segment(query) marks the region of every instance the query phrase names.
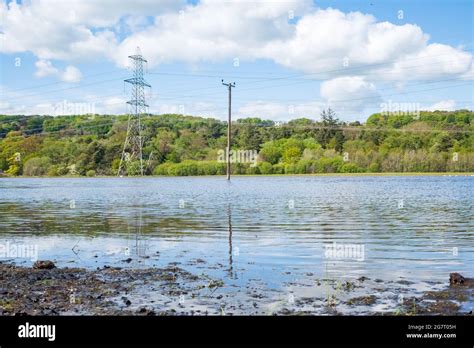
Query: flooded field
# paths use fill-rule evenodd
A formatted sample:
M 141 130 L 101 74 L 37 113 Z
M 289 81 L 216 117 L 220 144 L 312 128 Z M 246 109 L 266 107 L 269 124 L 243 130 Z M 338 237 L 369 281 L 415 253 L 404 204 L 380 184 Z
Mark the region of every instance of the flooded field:
M 0 179 L 0 260 L 4 265 L 0 272 L 3 278 L 13 281 L 16 273 L 23 274 L 18 284 L 35 282 L 40 292 L 49 291 L 53 302 L 73 292 L 82 301 L 70 301 L 59 309 L 59 314 L 109 313 L 204 314 L 220 315 L 227 314 L 310 314 L 323 315 L 346 314 L 400 314 L 469 313 L 473 306 L 473 290 L 449 292 L 449 274 L 455 272 L 473 278 L 474 260 L 474 176 L 300 176 L 270 177 L 234 177 L 230 183 L 221 177 L 123 178 Z M 22 292 L 3 296 L 0 306 L 7 315 L 16 309 L 30 313 L 44 313 L 45 308 L 34 305 L 17 306 L 13 299 Z M 58 268 L 54 270 L 33 270 L 29 268 L 37 260 L 52 260 Z M 101 284 L 82 288 L 83 279 L 94 279 Z M 88 306 L 84 300 L 91 292 L 100 297 Z M 71 284 L 60 280 L 70 278 Z

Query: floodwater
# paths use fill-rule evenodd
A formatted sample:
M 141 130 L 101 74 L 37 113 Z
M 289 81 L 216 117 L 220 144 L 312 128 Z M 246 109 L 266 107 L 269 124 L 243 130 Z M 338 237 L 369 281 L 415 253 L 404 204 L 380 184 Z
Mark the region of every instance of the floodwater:
M 423 291 L 439 289 L 446 285 L 450 273 L 455 271 L 472 278 L 474 267 L 474 176 L 247 176 L 235 177 L 228 183 L 224 177 L 130 178 L 54 178 L 0 179 L 0 252 L 0 259 L 29 267 L 36 258 L 53 260 L 58 266 L 95 268 L 107 265 L 128 268 L 164 267 L 172 263 L 191 272 L 222 280 L 225 285 L 218 291 L 252 304 L 256 314 L 272 314 L 303 299 L 314 298 L 322 302 L 330 295 L 336 298 L 360 296 L 378 292 L 378 300 L 369 307 L 353 307 L 340 303 L 339 310 L 345 313 L 383 312 L 395 308 L 400 294 L 415 295 Z M 341 286 L 345 282 L 356 282 L 363 276 L 371 282 L 348 296 Z M 311 302 L 311 313 L 323 313 L 319 308 L 315 301 Z M 246 306 L 241 306 L 241 314 L 250 314 Z M 323 281 L 331 281 L 331 286 L 325 286 Z

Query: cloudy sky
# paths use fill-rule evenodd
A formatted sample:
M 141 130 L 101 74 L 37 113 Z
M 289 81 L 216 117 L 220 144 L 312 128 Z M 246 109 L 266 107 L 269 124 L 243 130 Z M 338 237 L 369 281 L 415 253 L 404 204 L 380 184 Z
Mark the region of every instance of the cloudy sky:
M 0 114 L 58 114 L 58 105 L 71 105 L 74 112 L 80 109 L 102 113 L 125 113 L 129 90 L 122 80 L 131 75 L 128 56 L 135 53 L 137 45 L 148 62 L 146 79 L 152 86 L 147 95 L 151 113 L 180 113 L 207 116 L 226 119 L 227 92 L 220 80 L 235 81 L 237 85 L 233 92 L 233 112 L 236 117 L 259 117 L 276 120 L 287 120 L 303 116 L 318 119 L 321 109 L 331 106 L 342 120 L 365 120 L 367 116 L 384 108 L 447 110 L 473 107 L 473 6 L 470 0 L 433 1 L 399 0 L 308 1 L 304 0 L 241 1 L 113 0 L 30 0 L 0 2 L 0 50 L 1 64 L 0 87 Z

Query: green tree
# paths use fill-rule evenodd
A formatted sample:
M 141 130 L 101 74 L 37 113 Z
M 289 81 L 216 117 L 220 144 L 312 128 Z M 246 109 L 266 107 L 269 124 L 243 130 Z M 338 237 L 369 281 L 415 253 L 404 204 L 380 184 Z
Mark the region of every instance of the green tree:
M 22 166 L 22 164 L 19 153 L 16 153 L 7 159 L 8 167 L 7 171 L 6 169 L 6 174 L 12 176 L 17 176 L 21 174 Z
M 47 157 L 35 157 L 28 159 L 25 163 L 23 169 L 23 175 L 28 176 L 42 176 L 47 174 L 48 170 L 51 165 L 51 160 Z
M 331 140 L 335 138 L 334 148 L 338 151 L 342 150 L 342 145 L 344 138 L 341 130 L 337 128 L 342 124 L 337 117 L 335 112 L 330 108 L 321 111 L 321 128 L 317 135 L 317 140 L 325 149 Z

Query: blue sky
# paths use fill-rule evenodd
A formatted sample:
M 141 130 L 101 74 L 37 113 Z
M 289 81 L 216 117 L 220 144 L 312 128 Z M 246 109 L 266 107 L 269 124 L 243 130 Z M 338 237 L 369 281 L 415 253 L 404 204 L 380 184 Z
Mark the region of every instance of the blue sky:
M 233 91 L 233 114 L 237 117 L 258 117 L 282 121 L 300 117 L 317 118 L 322 109 L 331 106 L 342 120 L 364 120 L 371 114 L 387 106 L 415 111 L 421 110 L 473 108 L 472 64 L 473 42 L 472 1 L 304 1 L 218 2 L 212 0 L 186 3 L 168 0 L 130 2 L 105 0 L 88 2 L 47 0 L 21 3 L 3 2 L 0 11 L 1 90 L 0 113 L 17 114 L 63 114 L 85 109 L 99 113 L 125 113 L 129 90 L 122 80 L 132 74 L 127 65 L 127 57 L 138 45 L 149 63 L 145 78 L 153 87 L 147 94 L 151 113 L 181 113 L 226 119 L 227 94 L 220 78 L 236 82 L 237 86 Z M 71 106 L 69 111 L 60 107 L 66 103 Z

